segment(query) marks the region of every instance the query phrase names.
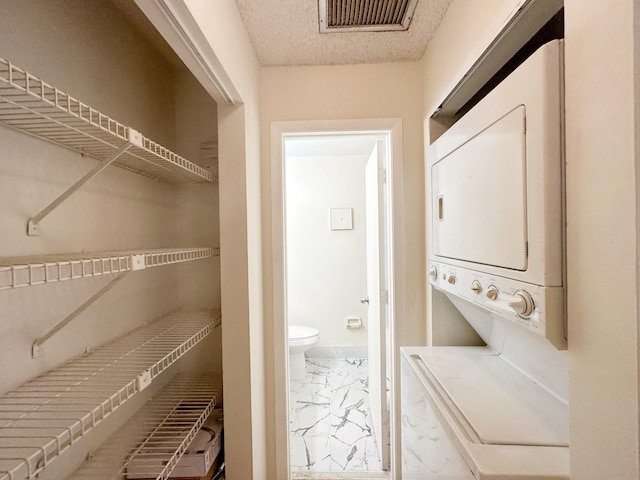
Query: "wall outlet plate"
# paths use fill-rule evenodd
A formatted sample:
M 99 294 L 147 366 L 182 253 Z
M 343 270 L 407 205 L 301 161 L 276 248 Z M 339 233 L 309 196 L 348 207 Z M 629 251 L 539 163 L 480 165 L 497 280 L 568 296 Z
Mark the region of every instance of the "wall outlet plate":
M 353 229 L 353 208 L 330 208 L 330 220 L 331 230 L 349 230 Z

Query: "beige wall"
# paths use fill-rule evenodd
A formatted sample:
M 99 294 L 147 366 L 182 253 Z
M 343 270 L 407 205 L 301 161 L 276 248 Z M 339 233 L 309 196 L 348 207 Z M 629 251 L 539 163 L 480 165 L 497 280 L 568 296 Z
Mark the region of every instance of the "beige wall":
M 200 147 L 203 142 L 209 142 L 217 139 L 217 107 L 215 102 L 191 74 L 187 69 L 176 72 L 175 104 L 176 118 L 176 149 L 191 161 L 206 167 L 201 157 Z M 208 245 L 216 247 L 220 245 L 219 199 L 217 181 L 212 184 L 187 184 L 180 189 L 178 202 L 180 207 L 176 224 L 183 245 Z M 189 305 L 193 309 L 221 308 L 220 256 L 208 262 L 189 262 L 178 266 L 180 305 Z M 221 329 L 215 329 L 205 347 L 197 350 L 181 368 L 196 371 L 209 371 L 222 372 Z
M 524 0 L 454 0 L 450 5 L 436 33 L 430 42 L 422 60 L 425 74 L 424 95 L 424 116 L 428 119 L 452 89 L 494 39 L 497 34 Z M 430 132 L 426 128 L 426 136 Z
M 219 146 L 221 271 L 223 324 L 223 369 L 225 417 L 225 446 L 227 477 L 233 479 L 256 479 L 267 478 L 265 421 L 264 334 L 262 316 L 262 262 L 260 174 L 258 81 L 259 67 L 249 39 L 233 0 L 221 0 L 214 3 L 207 0 L 184 0 L 185 4 L 216 55 L 217 59 L 242 99 L 242 105 L 218 105 L 218 124 Z
M 565 2 L 565 23 L 567 194 L 568 250 L 571 466 L 573 479 L 638 479 L 638 325 L 637 146 L 638 126 L 636 121 L 638 100 L 634 79 L 638 66 L 634 61 L 634 20 L 638 14 L 638 2 L 631 0 L 604 2 L 597 0 L 570 0 Z
M 638 479 L 638 384 L 637 179 L 636 174 L 637 97 L 634 80 L 634 40 L 634 18 L 638 17 L 637 2 L 622 0 L 614 2 L 567 0 L 565 4 L 566 40 L 565 45 L 566 89 L 568 270 L 571 460 L 572 479 Z M 493 1 L 488 9 L 486 1 L 454 0 L 424 58 L 425 78 L 424 115 L 428 117 L 518 6 L 520 0 Z M 429 124 L 425 121 L 425 138 L 429 138 Z M 607 281 L 609 271 L 616 281 Z
M 418 63 L 398 63 L 396 64 L 316 67 L 276 67 L 263 69 L 261 80 L 261 151 L 264 165 L 268 165 L 270 154 L 269 124 L 274 121 L 383 118 L 401 118 L 403 122 L 404 212 L 405 257 L 410 260 L 405 263 L 405 274 L 406 288 L 402 299 L 405 305 L 406 320 L 398 328 L 399 340 L 408 344 L 423 341 L 424 333 L 421 320 L 424 314 L 422 287 L 424 280 L 423 228 L 424 224 L 423 197 L 423 184 L 422 127 L 420 106 L 422 95 L 420 67 Z M 270 252 L 271 246 L 267 244 L 271 236 L 270 227 L 271 208 L 269 184 L 270 180 L 270 170 L 263 170 L 263 201 L 265 252 Z M 270 298 L 270 292 L 265 291 L 266 298 Z
M 0 20 L 1 56 L 75 97 L 121 122 L 134 127 L 145 135 L 171 149 L 175 149 L 175 128 L 173 107 L 174 79 L 172 68 L 134 28 L 124 26 L 125 17 L 108 2 L 88 2 L 81 0 L 54 0 L 47 2 L 32 0 L 19 1 L 2 0 Z
M 423 289 L 425 274 L 423 241 L 424 243 L 423 176 L 421 105 L 422 88 L 420 65 L 416 63 L 397 64 L 312 67 L 276 67 L 263 69 L 261 77 L 261 145 L 263 161 L 263 251 L 265 255 L 265 325 L 273 325 L 271 280 L 273 267 L 270 261 L 272 249 L 270 167 L 270 123 L 275 121 L 386 118 L 401 118 L 403 131 L 404 195 L 403 199 L 404 219 L 399 219 L 405 240 L 404 245 L 399 246 L 407 260 L 404 264 L 405 277 L 396 280 L 405 286 L 398 291 L 406 314 L 397 321 L 396 329 L 399 345 L 419 344 L 424 342 L 424 310 Z M 266 384 L 272 386 L 275 381 L 273 375 L 273 331 L 266 329 L 268 360 L 267 369 L 270 374 Z M 271 387 L 268 393 L 268 410 L 275 411 L 275 393 Z M 269 438 L 275 436 L 275 421 L 270 425 Z M 276 445 L 271 444 L 270 461 L 274 461 Z M 270 471 L 276 468 L 270 464 Z

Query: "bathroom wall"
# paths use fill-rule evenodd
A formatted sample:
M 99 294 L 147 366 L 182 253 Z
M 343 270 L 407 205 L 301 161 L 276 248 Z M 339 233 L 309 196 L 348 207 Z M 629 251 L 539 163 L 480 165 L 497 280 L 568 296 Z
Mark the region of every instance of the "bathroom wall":
M 366 318 L 367 306 L 360 303 L 360 298 L 366 295 L 366 244 L 364 168 L 368 159 L 366 155 L 344 156 L 287 156 L 285 160 L 287 281 L 287 311 L 289 324 L 305 325 L 317 328 L 320 332 L 319 346 L 365 346 L 367 342 Z M 353 208 L 353 230 L 332 230 L 329 222 L 330 208 Z M 364 327 L 357 329 L 346 328 L 346 317 L 360 317 Z

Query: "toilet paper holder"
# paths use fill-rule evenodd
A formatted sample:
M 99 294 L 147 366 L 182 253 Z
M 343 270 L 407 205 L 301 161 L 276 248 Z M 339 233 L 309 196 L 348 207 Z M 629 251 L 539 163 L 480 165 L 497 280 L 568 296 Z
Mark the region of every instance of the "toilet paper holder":
M 360 317 L 347 317 L 346 320 L 346 327 L 350 329 L 357 329 L 362 327 L 362 321 Z

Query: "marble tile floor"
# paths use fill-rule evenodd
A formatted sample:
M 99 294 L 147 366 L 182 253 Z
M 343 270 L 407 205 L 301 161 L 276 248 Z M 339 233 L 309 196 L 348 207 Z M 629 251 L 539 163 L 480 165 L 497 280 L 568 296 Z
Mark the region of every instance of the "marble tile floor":
M 308 479 L 368 478 L 388 478 L 388 474 L 382 471 L 375 441 L 372 430 L 368 404 L 368 368 L 366 358 L 307 358 L 305 379 L 290 382 L 290 455 L 292 478 Z

